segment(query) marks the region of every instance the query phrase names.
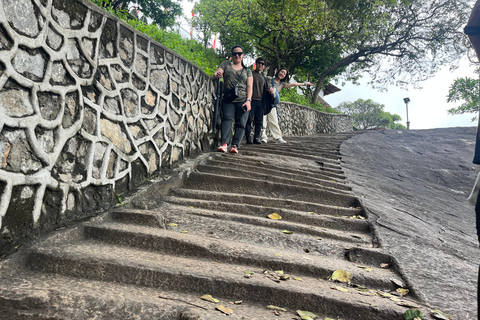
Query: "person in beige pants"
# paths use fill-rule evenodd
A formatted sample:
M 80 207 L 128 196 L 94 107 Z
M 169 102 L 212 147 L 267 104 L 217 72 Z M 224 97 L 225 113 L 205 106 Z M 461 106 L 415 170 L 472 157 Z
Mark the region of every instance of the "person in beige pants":
M 267 126 L 276 143 L 287 143 L 282 137 L 282 133 L 279 125 L 278 118 L 278 105 L 272 108 L 271 112 L 264 116 L 263 121 L 263 125 L 260 137 L 260 141 L 263 143 L 268 143 L 268 138 L 266 132 Z M 270 88 L 270 92 L 273 94 L 278 94 L 284 88 L 288 88 L 296 86 L 311 85 L 314 84 L 309 82 L 301 83 L 287 83 L 289 78 L 288 72 L 286 68 L 282 68 L 277 71 L 274 80 L 273 78 L 274 83 L 273 88 Z M 269 83 L 273 82 L 272 81 L 272 77 L 268 77 L 266 78 Z M 279 104 L 279 95 L 277 101 Z

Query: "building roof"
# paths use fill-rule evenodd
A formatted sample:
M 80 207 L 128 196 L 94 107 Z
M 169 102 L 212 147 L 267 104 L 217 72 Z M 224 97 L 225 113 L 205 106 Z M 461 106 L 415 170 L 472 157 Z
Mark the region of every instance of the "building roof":
M 324 88 L 324 96 L 326 96 L 333 93 L 340 91 L 341 91 L 341 89 L 332 84 L 326 84 Z

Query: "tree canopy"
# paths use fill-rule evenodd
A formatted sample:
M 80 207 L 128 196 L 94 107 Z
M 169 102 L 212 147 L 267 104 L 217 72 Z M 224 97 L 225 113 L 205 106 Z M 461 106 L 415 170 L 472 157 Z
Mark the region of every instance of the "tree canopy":
M 373 101 L 369 99 L 367 100 L 359 99 L 353 102 L 344 102 L 335 108 L 339 111 L 352 116 L 354 125 L 358 129 L 362 130 L 375 129 L 407 129 L 402 124 L 396 123 L 402 120 L 400 116 L 396 114 L 392 114 L 388 112 L 384 111 L 385 106 L 384 105 Z
M 466 39 L 461 30 L 468 18 L 472 5 L 472 0 L 276 0 L 200 0 L 196 7 L 200 19 L 215 32 L 220 33 L 219 39 L 227 49 L 237 43 L 254 50 L 255 54 L 264 56 L 271 63 L 270 76 L 279 66 L 286 66 L 291 73 L 317 83 L 311 102 L 315 102 L 324 84 L 332 77 L 342 74 L 346 80 L 356 80 L 363 72 L 369 72 L 374 82 L 382 85 L 391 84 L 402 85 L 427 79 L 443 65 L 449 63 L 455 63 L 467 50 Z
M 479 110 L 479 80 L 466 77 L 463 78 L 458 78 L 451 84 L 447 98 L 447 102 L 453 102 L 462 101 L 462 104 L 457 107 L 452 108 L 448 110 L 448 113 L 452 115 L 459 114 L 470 113 L 474 113 L 475 115 L 472 120 L 473 122 L 477 117 Z
M 138 8 L 146 17 L 151 18 L 156 25 L 163 29 L 170 26 L 174 26 L 176 17 L 181 16 L 182 14 L 182 9 L 180 4 L 174 0 L 136 0 L 135 3 L 138 4 Z M 129 0 L 100 0 L 96 2 L 101 2 L 104 7 L 109 5 L 116 11 L 124 9 L 128 9 L 129 4 L 133 2 Z

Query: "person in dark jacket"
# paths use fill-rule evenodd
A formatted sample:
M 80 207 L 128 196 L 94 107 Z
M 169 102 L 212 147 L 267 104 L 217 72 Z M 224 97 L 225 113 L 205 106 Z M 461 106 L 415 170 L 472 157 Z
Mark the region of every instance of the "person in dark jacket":
M 480 0 L 477 0 L 472 11 L 467 24 L 464 29 L 464 33 L 468 36 L 471 43 L 476 53 L 477 57 L 480 63 Z M 470 203 L 475 204 L 476 222 L 477 235 L 480 242 L 480 191 L 479 193 L 480 185 L 480 173 L 479 173 L 472 192 L 469 198 Z M 474 156 L 473 163 L 476 164 L 480 164 L 480 113 L 479 115 L 479 121 L 477 130 Z M 480 319 L 480 267 L 479 272 L 477 292 L 477 307 L 478 319 Z

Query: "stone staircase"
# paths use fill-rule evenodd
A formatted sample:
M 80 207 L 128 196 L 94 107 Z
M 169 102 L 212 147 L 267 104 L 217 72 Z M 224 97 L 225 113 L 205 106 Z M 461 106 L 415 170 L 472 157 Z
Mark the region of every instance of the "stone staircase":
M 70 229 L 61 230 L 24 248 L 0 264 L 0 319 L 224 319 L 227 312 L 230 319 L 301 319 L 296 310 L 312 312 L 320 319 L 363 319 L 376 320 L 403 319 L 403 313 L 414 303 L 427 315 L 413 291 L 403 298 L 395 291 L 403 280 L 394 258 L 384 254 L 377 245 L 361 202 L 353 196 L 343 173 L 341 163 L 340 144 L 354 133 L 289 138 L 287 144 L 268 144 L 242 146 L 239 155 L 215 153 L 205 154 L 195 162 L 183 183 L 166 182 L 152 185 L 129 199 L 128 204 Z M 331 280 L 335 270 L 347 271 L 352 277 L 349 283 Z M 214 303 L 201 299 L 204 294 L 220 300 Z M 273 213 L 282 217 L 279 221 L 267 217 Z M 381 268 L 380 264 L 391 264 L 389 268 Z M 223 311 L 216 309 L 219 305 L 226 307 Z

